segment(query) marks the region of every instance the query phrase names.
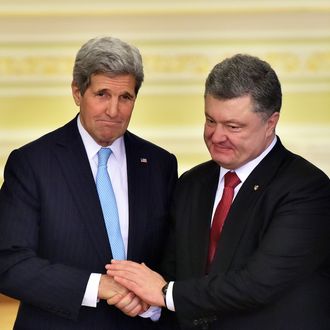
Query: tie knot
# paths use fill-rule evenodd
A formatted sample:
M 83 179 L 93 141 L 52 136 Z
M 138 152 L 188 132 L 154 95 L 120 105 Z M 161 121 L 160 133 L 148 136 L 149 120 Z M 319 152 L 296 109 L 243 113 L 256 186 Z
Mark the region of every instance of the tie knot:
M 224 183 L 225 187 L 235 188 L 240 182 L 241 182 L 239 178 L 235 172 L 230 172 L 230 171 L 226 173 L 224 177 L 225 182 Z
M 110 148 L 101 148 L 98 153 L 98 167 L 102 166 L 106 166 L 107 162 L 112 151 Z

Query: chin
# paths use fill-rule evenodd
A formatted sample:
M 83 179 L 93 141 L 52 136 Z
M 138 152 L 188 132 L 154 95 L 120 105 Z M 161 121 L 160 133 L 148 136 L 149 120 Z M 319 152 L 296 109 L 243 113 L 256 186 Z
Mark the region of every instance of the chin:
M 223 159 L 223 157 L 212 157 L 212 160 L 222 167 L 229 169 L 231 168 L 232 163 L 227 160 Z
M 103 136 L 99 136 L 98 141 L 97 139 L 98 144 L 102 145 L 103 146 L 107 146 L 111 144 L 112 144 L 112 142 L 116 139 L 113 137 Z

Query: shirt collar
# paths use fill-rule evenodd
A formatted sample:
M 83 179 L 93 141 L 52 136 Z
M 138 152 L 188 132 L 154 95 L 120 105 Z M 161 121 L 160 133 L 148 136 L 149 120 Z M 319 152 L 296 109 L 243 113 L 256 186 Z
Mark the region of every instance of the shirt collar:
M 262 160 L 273 148 L 275 145 L 277 141 L 277 137 L 275 136 L 273 140 L 269 146 L 257 157 L 249 162 L 238 168 L 234 170 L 241 181 L 243 183 L 254 169 Z M 223 167 L 221 167 L 219 181 L 223 180 L 224 175 L 230 170 Z

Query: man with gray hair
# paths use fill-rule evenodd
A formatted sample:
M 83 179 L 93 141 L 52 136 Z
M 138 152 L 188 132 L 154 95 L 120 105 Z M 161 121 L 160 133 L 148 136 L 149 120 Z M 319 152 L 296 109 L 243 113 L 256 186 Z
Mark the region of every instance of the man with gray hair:
M 287 150 L 282 144 L 275 131 L 280 115 L 282 95 L 280 83 L 275 72 L 268 63 L 252 56 L 238 54 L 221 62 L 214 67 L 206 80 L 204 139 L 212 159 L 191 169 L 180 177 L 174 196 L 171 214 L 174 226 L 167 249 L 168 255 L 164 262 L 164 278 L 146 266 L 129 261 L 114 260 L 111 265 L 107 265 L 109 275 L 150 304 L 161 306 L 176 312 L 183 329 L 250 330 L 295 330 L 330 329 L 330 180 L 322 171 L 301 157 Z
M 89 40 L 77 53 L 73 71 L 72 94 L 80 113 L 64 126 L 12 152 L 5 167 L 4 182 L 0 192 L 0 292 L 21 301 L 14 329 L 71 329 L 86 329 L 137 330 L 156 329 L 159 323 L 152 320 L 159 318 L 144 302 L 105 274 L 105 266 L 112 258 L 133 260 L 139 263 L 143 262 L 157 269 L 167 234 L 167 222 L 170 197 L 177 179 L 177 162 L 175 156 L 161 148 L 127 131 L 128 126 L 139 90 L 144 78 L 142 60 L 138 49 L 116 38 L 103 37 Z M 114 307 L 107 304 L 109 298 L 113 299 Z

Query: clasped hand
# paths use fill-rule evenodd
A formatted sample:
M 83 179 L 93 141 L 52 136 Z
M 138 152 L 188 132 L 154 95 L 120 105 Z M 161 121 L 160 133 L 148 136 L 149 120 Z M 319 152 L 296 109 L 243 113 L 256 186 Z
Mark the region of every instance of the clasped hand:
M 98 293 L 98 298 L 106 300 L 109 305 L 113 305 L 119 309 L 124 313 L 129 316 L 134 317 L 146 311 L 149 307 L 149 305 L 140 299 L 135 293 L 130 291 L 126 288 L 114 280 L 112 276 L 106 275 L 101 275 Z
M 144 263 L 140 264 L 132 261 L 122 260 L 112 260 L 110 264 L 106 265 L 107 274 L 112 277 L 116 282 L 135 294 L 147 304 L 155 306 L 164 307 L 165 305 L 162 289 L 166 282 L 162 276 L 145 265 Z

